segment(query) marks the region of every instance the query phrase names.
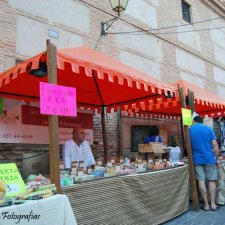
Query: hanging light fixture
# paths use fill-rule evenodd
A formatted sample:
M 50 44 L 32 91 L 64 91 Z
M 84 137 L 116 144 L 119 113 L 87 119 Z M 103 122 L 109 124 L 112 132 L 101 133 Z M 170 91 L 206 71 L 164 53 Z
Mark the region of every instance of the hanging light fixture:
M 125 11 L 126 8 L 129 0 L 109 0 L 112 8 L 119 16 L 121 12 Z
M 108 32 L 109 29 L 113 23 L 117 20 L 120 15 L 120 13 L 121 13 L 126 10 L 127 5 L 129 1 L 130 0 L 109 0 L 112 8 L 114 12 L 115 11 L 117 13 L 117 17 L 114 18 L 110 20 L 105 22 L 101 22 L 101 35 L 106 36 Z
M 39 66 L 37 69 L 30 70 L 30 74 L 35 76 L 39 78 L 44 77 L 42 76 L 47 76 L 47 64 L 45 63 L 41 63 L 40 61 Z

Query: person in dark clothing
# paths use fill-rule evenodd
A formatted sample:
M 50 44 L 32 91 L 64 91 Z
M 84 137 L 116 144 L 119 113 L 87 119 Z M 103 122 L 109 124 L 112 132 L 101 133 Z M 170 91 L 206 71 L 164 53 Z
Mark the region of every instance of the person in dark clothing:
M 149 136 L 145 138 L 145 139 L 144 143 L 147 144 L 151 142 L 161 142 L 162 144 L 163 140 L 159 135 L 159 127 L 156 125 L 152 125 L 151 127 L 150 125 L 149 132 Z M 145 152 L 144 157 L 147 161 L 148 159 L 148 154 L 146 153 Z
M 149 136 L 145 138 L 145 139 L 144 143 L 155 142 L 163 142 L 163 140 L 159 135 L 159 127 L 156 125 L 152 125 L 151 127 L 150 125 L 149 132 Z

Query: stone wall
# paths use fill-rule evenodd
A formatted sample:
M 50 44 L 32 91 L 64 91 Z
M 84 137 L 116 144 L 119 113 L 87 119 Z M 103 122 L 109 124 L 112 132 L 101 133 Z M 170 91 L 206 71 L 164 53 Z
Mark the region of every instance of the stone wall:
M 43 152 L 49 152 L 49 146 L 47 145 L 41 145 L 23 144 L 7 144 L 1 143 L 0 146 L 0 163 L 16 163 L 22 175 L 23 165 L 23 160 L 27 160 L 25 159 L 23 159 L 23 154 L 26 153 L 37 153 L 37 155 L 38 155 Z

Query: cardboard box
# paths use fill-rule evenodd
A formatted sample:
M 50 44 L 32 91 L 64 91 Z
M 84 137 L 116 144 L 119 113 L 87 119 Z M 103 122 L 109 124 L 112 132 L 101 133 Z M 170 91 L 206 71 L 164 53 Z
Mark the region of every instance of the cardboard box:
M 149 152 L 160 153 L 164 153 L 163 148 L 163 144 L 159 142 L 151 142 L 147 144 L 139 144 L 139 152 L 142 153 Z

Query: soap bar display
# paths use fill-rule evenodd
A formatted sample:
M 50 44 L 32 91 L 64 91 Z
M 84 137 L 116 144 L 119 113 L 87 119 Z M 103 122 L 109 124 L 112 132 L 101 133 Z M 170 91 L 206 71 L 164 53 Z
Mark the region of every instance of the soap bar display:
M 111 159 L 106 162 L 105 166 L 102 166 L 102 163 L 97 163 L 94 168 L 84 168 L 80 162 L 76 162 L 72 163 L 71 171 L 65 170 L 61 170 L 60 177 L 60 182 L 61 186 L 68 186 L 83 182 L 92 181 L 98 179 L 102 179 L 112 177 L 139 173 L 148 172 L 152 170 L 156 170 L 168 168 L 174 166 L 172 162 L 165 160 L 167 159 L 161 160 L 162 159 L 157 160 L 153 160 L 149 159 L 148 161 L 144 160 L 140 157 L 133 160 L 126 158 L 122 159 L 121 157 L 119 158 L 112 157 Z

